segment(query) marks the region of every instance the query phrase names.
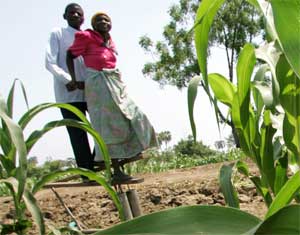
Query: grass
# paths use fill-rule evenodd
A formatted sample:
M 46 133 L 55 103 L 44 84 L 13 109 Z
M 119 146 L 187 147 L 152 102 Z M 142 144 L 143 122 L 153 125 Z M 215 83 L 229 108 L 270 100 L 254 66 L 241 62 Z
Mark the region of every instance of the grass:
M 154 154 L 152 153 L 148 154 L 151 155 L 145 159 L 132 163 L 126 165 L 125 169 L 129 174 L 144 173 L 151 173 L 162 172 L 167 171 L 173 169 L 180 169 L 192 167 L 209 164 L 235 160 L 245 158 L 245 157 L 241 151 L 237 149 L 233 149 L 226 153 L 219 153 L 215 155 L 207 156 L 203 157 L 199 156 L 176 155 L 173 151 L 166 151 L 159 153 Z

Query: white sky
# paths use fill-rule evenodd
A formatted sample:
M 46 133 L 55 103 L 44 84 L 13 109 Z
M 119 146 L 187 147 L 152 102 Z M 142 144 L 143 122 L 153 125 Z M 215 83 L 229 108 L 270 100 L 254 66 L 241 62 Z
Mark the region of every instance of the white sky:
M 141 72 L 144 64 L 150 59 L 141 48 L 138 43 L 140 37 L 146 34 L 155 41 L 162 39 L 162 29 L 169 22 L 168 9 L 177 0 L 130 0 L 126 1 L 122 0 L 84 0 L 76 1 L 84 8 L 86 21 L 82 29 L 90 28 L 90 18 L 96 11 L 105 11 L 111 16 L 113 25 L 111 33 L 119 53 L 118 64 L 131 97 L 146 114 L 157 132 L 166 131 L 171 131 L 173 144 L 186 137 L 191 133 L 188 116 L 186 89 L 179 91 L 173 87 L 167 87 L 160 89 L 158 84 L 150 79 L 146 79 Z M 6 98 L 14 79 L 19 78 L 24 83 L 27 93 L 30 107 L 47 102 L 54 102 L 54 96 L 52 76 L 45 68 L 44 63 L 45 49 L 51 28 L 67 25 L 62 16 L 65 6 L 71 1 L 61 0 L 28 0 L 24 1 L 16 0 L 2 1 L 2 11 L 0 15 L 1 39 L 0 49 L 1 53 L 1 63 L 0 93 Z M 67 133 L 63 126 L 46 134 L 33 148 L 29 155 L 38 157 L 39 162 L 43 162 L 48 156 L 56 160 L 73 156 Z M 200 88 L 196 103 L 195 114 L 198 136 L 205 144 L 213 146 L 215 141 L 227 136 L 229 132 L 224 130 L 223 135 L 219 135 L 213 110 L 208 101 Z M 37 116 L 26 129 L 26 135 L 35 129 L 39 129 L 48 122 L 60 119 L 61 115 L 57 108 L 44 112 Z M 209 72 L 217 72 L 227 75 L 224 52 L 216 49 L 212 54 L 209 63 Z M 17 88 L 14 109 L 16 122 L 26 110 L 24 100 L 21 94 L 21 90 Z

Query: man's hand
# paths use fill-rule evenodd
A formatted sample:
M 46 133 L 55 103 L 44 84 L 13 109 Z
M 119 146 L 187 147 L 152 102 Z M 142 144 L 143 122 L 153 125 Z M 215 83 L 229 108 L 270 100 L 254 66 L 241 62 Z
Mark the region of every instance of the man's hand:
M 77 82 L 76 81 L 72 81 L 66 84 L 67 91 L 68 89 L 69 93 L 71 91 L 75 91 L 73 90 L 77 89 Z

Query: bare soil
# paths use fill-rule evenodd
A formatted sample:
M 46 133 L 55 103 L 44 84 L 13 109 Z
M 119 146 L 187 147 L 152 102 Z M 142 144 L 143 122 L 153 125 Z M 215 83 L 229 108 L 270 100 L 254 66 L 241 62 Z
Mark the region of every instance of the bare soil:
M 135 185 L 131 185 L 129 189 L 135 189 L 138 194 L 140 204 L 143 214 L 147 214 L 166 209 L 186 205 L 225 205 L 223 196 L 219 189 L 218 178 L 219 170 L 222 164 L 209 164 L 209 165 L 173 170 L 167 172 L 159 173 L 136 175 L 145 179 L 143 183 Z M 56 190 L 75 217 L 86 228 L 107 228 L 120 222 L 117 211 L 112 201 L 101 186 L 92 186 L 94 187 L 58 188 Z M 46 219 L 46 223 L 54 225 L 55 227 L 66 226 L 72 221 L 72 219 L 50 189 L 46 189 L 37 193 L 36 197 Z M 238 187 L 240 206 L 241 210 L 246 211 L 261 218 L 266 212 L 266 208 L 261 196 L 257 195 L 255 188 L 248 180 L 239 175 L 235 180 Z M 13 207 L 11 198 L 0 198 L 1 207 L 0 212 L 0 223 L 10 223 L 13 216 Z M 253 165 L 250 170 L 255 173 L 256 169 Z M 124 186 L 122 190 L 127 191 L 129 188 Z M 29 234 L 37 234 L 33 229 Z

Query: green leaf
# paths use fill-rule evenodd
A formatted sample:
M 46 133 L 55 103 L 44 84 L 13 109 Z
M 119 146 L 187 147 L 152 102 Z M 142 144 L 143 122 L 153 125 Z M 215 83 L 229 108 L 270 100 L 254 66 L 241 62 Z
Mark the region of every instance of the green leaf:
M 8 155 L 11 149 L 11 140 L 7 132 L 2 128 L 1 130 L 0 128 L 0 145 L 2 150 L 5 155 Z
M 14 171 L 16 168 L 15 164 L 14 163 L 11 159 L 6 156 L 1 156 L 0 159 L 1 163 L 4 168 L 6 172 L 7 176 L 12 176 L 14 175 Z
M 27 151 L 22 130 L 18 125 L 14 123 L 12 119 L 8 116 L 7 111 L 6 103 L 5 102 L 1 95 L 0 96 L 0 116 L 1 118 L 5 123 L 9 131 L 10 136 L 13 143 L 18 154 L 19 166 L 17 173 L 17 177 L 19 182 L 18 187 L 19 187 L 17 192 L 18 198 L 18 200 L 21 200 L 25 185 L 25 180 L 27 173 Z M 13 151 L 15 150 L 10 150 Z
M 275 165 L 273 157 L 273 137 L 276 131 L 272 126 L 272 123 L 270 119 L 270 111 L 266 110 L 264 113 L 263 120 L 264 120 L 261 128 L 261 140 L 260 153 L 262 165 L 262 170 L 263 175 L 267 178 L 268 183 L 272 190 L 274 191 L 275 174 L 275 169 L 274 167 Z
M 201 80 L 201 77 L 199 76 L 194 76 L 189 83 L 188 88 L 188 107 L 190 124 L 191 126 L 194 139 L 195 141 L 197 136 L 197 135 L 195 123 L 194 118 L 194 108 L 195 100 L 197 96 L 197 92 L 200 80 Z
M 210 28 L 214 18 L 217 12 L 221 6 L 223 4 L 224 0 L 202 0 L 200 4 L 196 14 L 195 25 L 195 43 L 199 66 L 203 77 L 204 82 L 206 87 L 208 87 L 207 68 L 207 59 L 208 55 L 207 53 L 208 47 L 208 43 Z
M 290 151 L 288 158 L 289 156 L 288 162 L 289 160 L 289 167 L 291 171 L 291 172 L 295 174 L 296 172 L 300 170 L 300 165 L 299 165 L 297 156 L 291 152 Z
M 299 156 L 300 158 L 299 151 L 299 141 L 298 134 L 299 130 L 297 131 L 295 127 L 295 123 L 293 123 L 293 120 L 291 117 L 292 120 L 289 120 L 288 115 L 285 115 L 283 123 L 283 137 L 286 145 L 289 150 L 293 153 L 294 157 L 294 163 L 298 164 L 298 167 L 300 167 L 300 161 Z
M 299 16 L 300 8 L 300 2 L 297 0 L 292 1 L 292 0 L 287 1 L 279 0 L 273 0 L 269 2 L 271 3 L 274 16 L 274 21 L 280 44 L 287 59 L 289 63 L 300 80 L 300 62 L 299 58 L 300 52 L 300 42 L 299 38 L 300 32 L 300 14 Z
M 9 117 L 13 118 L 13 107 L 14 93 L 15 87 L 17 80 L 20 83 L 23 95 L 26 105 L 27 109 L 29 108 L 28 101 L 25 89 L 23 84 L 20 79 L 15 79 L 9 93 L 7 100 L 8 113 Z
M 232 164 L 228 165 L 222 165 L 221 169 L 220 170 L 219 180 L 221 189 L 225 199 L 226 204 L 231 207 L 239 208 L 239 201 L 236 190 L 235 189 L 232 183 L 232 179 L 231 181 L 232 175 L 232 169 L 234 165 L 235 164 Z
M 242 174 L 243 174 L 248 177 L 250 176 L 250 173 L 248 165 L 246 163 L 239 160 L 238 160 L 236 164 L 236 167 L 238 171 Z
M 262 196 L 267 207 L 269 207 L 271 205 L 272 201 L 273 200 L 268 188 L 268 187 L 263 184 L 262 180 L 258 177 L 254 176 L 255 177 L 250 177 L 250 179 L 254 184 L 256 187 L 257 192 Z
M 124 234 L 128 235 L 130 234 L 134 235 L 151 234 L 162 234 L 166 235 L 177 234 L 183 235 L 184 234 L 194 235 L 198 234 L 223 235 L 241 234 L 247 231 L 251 228 L 259 224 L 260 220 L 256 217 L 252 215 L 234 208 L 214 206 L 187 206 L 185 207 L 179 207 L 158 212 L 138 217 L 120 224 L 108 229 L 95 233 L 95 235 L 120 235 Z
M 39 234 L 43 235 L 44 233 L 45 235 L 45 226 L 44 222 L 43 215 L 38 205 L 36 200 L 32 194 L 26 189 L 25 190 L 23 196 L 24 201 L 26 205 L 26 207 L 30 212 L 34 221 L 35 221 L 35 226 L 36 224 L 39 230 Z
M 92 135 L 99 147 L 102 152 L 106 168 L 106 173 L 109 181 L 111 177 L 110 168 L 110 159 L 108 151 L 106 146 L 103 140 L 99 134 L 92 128 L 90 123 L 83 113 L 78 109 L 70 104 L 52 103 L 45 103 L 36 106 L 31 109 L 24 114 L 21 118 L 19 122 L 20 126 L 24 129 L 30 121 L 38 114 L 44 110 L 51 108 L 61 108 L 66 109 L 72 112 L 82 120 L 83 123 L 72 120 L 66 120 L 54 121 L 46 124 L 42 130 L 37 130 L 32 133 L 26 141 L 27 146 L 29 151 L 37 141 L 46 133 L 56 127 L 69 125 L 75 127 L 82 129 L 86 131 Z
M 255 6 L 259 5 L 258 10 L 259 8 L 262 14 L 263 14 L 265 19 L 266 35 L 268 41 L 273 41 L 277 40 L 278 37 L 275 28 L 274 21 L 273 12 L 270 5 L 269 1 L 263 1 L 253 0 L 249 0 L 251 3 L 255 1 L 256 3 L 252 4 Z
M 285 142 L 287 146 L 298 158 L 298 162 L 300 163 L 300 79 L 298 79 L 291 69 L 285 57 L 281 56 L 279 60 L 278 64 L 276 68 L 276 72 L 281 89 L 279 99 L 282 106 L 285 111 L 285 115 L 283 127 L 283 135 Z
M 265 81 L 266 74 L 269 70 L 269 66 L 267 64 L 263 64 L 265 65 L 260 66 L 255 75 L 253 83 L 253 90 L 252 88 L 253 93 L 253 97 L 256 105 L 257 113 L 258 117 L 261 113 L 264 105 L 268 108 L 271 108 L 273 104 L 273 97 L 271 85 L 267 84 Z
M 231 114 L 233 123 L 234 123 L 235 129 L 238 135 L 239 139 L 240 146 L 244 153 L 253 159 L 253 154 L 251 150 L 251 146 L 249 138 L 250 137 L 249 133 L 246 132 L 248 131 L 244 131 L 241 121 L 241 115 L 240 111 L 239 98 L 237 93 L 235 93 L 233 98 Z
M 231 114 L 232 116 L 232 120 L 236 129 L 238 129 L 242 130 L 243 127 L 241 121 L 240 104 L 238 94 L 239 93 L 235 93 L 233 98 Z
M 285 156 L 280 157 L 276 162 L 275 172 L 276 174 L 274 185 L 274 195 L 277 195 L 278 193 L 286 182 L 287 182 L 288 178 L 287 176 L 288 172 L 288 158 L 287 153 L 283 155 Z
M 272 42 L 271 43 L 265 44 L 256 49 L 255 52 L 257 58 L 267 63 L 269 66 L 272 76 L 272 86 L 273 100 L 273 104 L 274 106 L 278 104 L 278 99 L 280 91 L 280 88 L 277 80 L 276 71 L 276 66 L 280 57 L 281 52 L 276 44 L 277 43 Z
M 298 191 L 300 188 L 300 171 L 299 171 L 291 177 L 285 184 L 281 189 L 275 198 L 270 206 L 265 218 L 269 218 L 270 216 L 274 214 L 289 203 L 290 203 L 294 196 Z
M 245 129 L 249 119 L 249 115 L 250 93 L 250 81 L 251 77 L 256 61 L 254 50 L 254 47 L 250 44 L 246 44 L 243 48 L 239 56 L 237 66 L 237 76 L 238 82 L 237 87 L 237 91 L 239 99 L 240 113 L 240 118 L 243 129 Z
M 286 207 L 285 207 L 278 211 L 274 214 L 266 219 L 266 220 L 262 222 L 258 228 L 255 233 L 255 235 L 299 235 L 300 233 L 299 219 L 300 217 L 300 205 L 290 205 Z
M 23 219 L 23 215 L 22 210 L 20 204 L 21 204 L 21 200 L 18 197 L 18 193 L 19 183 L 17 179 L 13 177 L 11 177 L 4 179 L 0 179 L 0 183 L 4 183 L 6 186 L 10 191 L 12 196 L 13 196 L 14 204 L 16 212 L 16 216 L 18 220 Z M 21 196 L 23 196 L 22 194 Z
M 26 129 L 25 128 L 30 121 L 31 120 L 39 113 L 49 108 L 61 108 L 66 109 L 72 112 L 77 116 L 84 122 L 89 123 L 88 119 L 85 116 L 80 110 L 73 106 L 69 104 L 57 103 L 43 103 L 45 104 L 40 104 L 32 108 L 23 115 L 18 122 L 22 129 Z
M 219 74 L 215 73 L 216 74 L 209 74 L 208 76 L 208 80 L 209 84 L 213 91 L 215 96 L 216 96 L 217 100 L 225 104 L 231 108 L 234 95 L 236 88 L 230 81 L 223 76 Z
M 45 175 L 39 180 L 35 183 L 33 187 L 32 192 L 34 194 L 43 187 L 47 183 L 52 181 L 58 177 L 61 176 L 68 174 L 79 174 L 87 177 L 91 180 L 95 181 L 104 187 L 106 191 L 111 197 L 117 208 L 118 209 L 121 220 L 124 220 L 124 215 L 122 206 L 116 193 L 111 187 L 104 177 L 100 176 L 93 172 L 89 170 L 82 168 L 68 168 L 68 169 L 56 171 Z
M 259 9 L 259 2 L 258 4 L 257 0 L 247 0 L 247 2 L 248 2 L 254 6 L 258 9 Z
M 272 108 L 274 100 L 273 99 L 272 88 L 269 86 L 264 82 L 259 81 L 255 81 L 254 84 L 254 88 L 258 91 L 256 96 L 255 97 L 256 105 L 258 113 L 259 114 L 260 114 L 265 104 L 266 108 Z

